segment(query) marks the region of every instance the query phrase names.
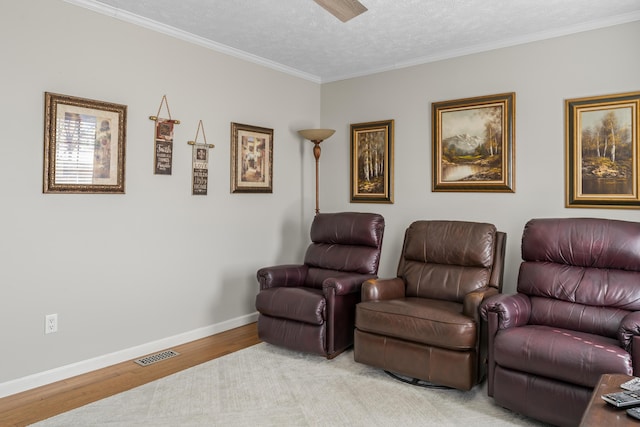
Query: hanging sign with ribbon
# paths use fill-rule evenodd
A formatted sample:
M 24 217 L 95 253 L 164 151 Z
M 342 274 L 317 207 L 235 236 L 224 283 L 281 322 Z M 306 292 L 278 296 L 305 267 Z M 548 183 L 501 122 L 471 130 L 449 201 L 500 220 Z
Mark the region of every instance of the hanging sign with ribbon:
M 163 175 L 172 175 L 173 142 L 173 129 L 175 124 L 180 124 L 180 121 L 172 119 L 171 116 L 166 95 L 163 95 L 159 109 L 156 116 L 150 116 L 149 119 L 155 121 L 155 139 L 154 162 L 154 174 Z M 160 118 L 160 112 L 164 104 L 169 118 Z
M 202 121 L 200 119 L 198 126 L 195 139 L 194 141 L 188 141 L 188 145 L 192 145 L 192 195 L 207 195 L 208 179 L 208 169 L 209 149 L 216 147 L 212 144 L 207 144 Z M 199 143 L 197 142 L 200 130 L 202 129 L 204 143 Z

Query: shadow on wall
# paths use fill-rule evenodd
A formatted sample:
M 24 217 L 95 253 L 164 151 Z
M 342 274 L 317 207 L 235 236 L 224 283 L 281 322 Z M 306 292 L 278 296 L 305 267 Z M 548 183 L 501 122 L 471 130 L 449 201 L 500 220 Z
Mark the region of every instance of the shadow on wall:
M 272 265 L 293 264 L 303 264 L 305 252 L 310 242 L 310 229 L 313 217 L 309 218 L 306 222 L 303 218 L 298 219 L 288 218 L 288 217 L 283 220 L 281 227 L 280 240 L 280 244 Z M 269 266 L 265 264 L 263 267 Z
M 307 222 L 294 217 L 297 210 L 290 209 L 291 214 L 283 219 L 280 231 L 277 235 L 278 243 L 273 253 L 264 253 L 263 257 L 253 261 L 244 265 L 226 268 L 222 274 L 222 284 L 212 300 L 211 310 L 212 310 L 214 323 L 246 315 L 255 312 L 255 297 L 259 290 L 259 284 L 256 276 L 258 269 L 269 266 L 287 264 L 303 264 L 305 253 L 310 241 L 310 228 L 313 216 Z
M 236 271 L 224 271 L 223 284 L 217 296 L 212 301 L 212 313 L 214 313 L 214 323 L 222 322 L 226 320 L 238 318 L 255 312 L 255 298 L 259 290 L 259 285 L 256 276 L 257 268 L 243 268 Z

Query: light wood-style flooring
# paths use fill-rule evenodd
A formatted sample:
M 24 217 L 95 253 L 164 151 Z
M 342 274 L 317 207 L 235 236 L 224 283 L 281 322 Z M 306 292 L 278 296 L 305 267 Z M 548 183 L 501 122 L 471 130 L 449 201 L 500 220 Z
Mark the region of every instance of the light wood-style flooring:
M 144 384 L 194 366 L 259 343 L 256 322 L 199 340 L 170 348 L 181 354 L 179 356 L 167 359 L 145 367 L 140 366 L 131 360 L 95 371 L 0 399 L 0 426 L 25 426 Z

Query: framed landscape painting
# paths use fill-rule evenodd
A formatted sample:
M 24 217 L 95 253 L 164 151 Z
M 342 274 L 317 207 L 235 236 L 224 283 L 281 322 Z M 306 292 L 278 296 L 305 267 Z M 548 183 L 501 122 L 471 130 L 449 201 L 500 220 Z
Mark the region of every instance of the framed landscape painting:
M 393 203 L 393 155 L 394 121 L 390 120 L 353 124 L 351 126 L 351 202 L 378 203 Z
M 639 135 L 638 124 L 640 120 L 640 92 L 627 93 L 565 100 L 566 162 L 566 206 L 582 208 L 640 208 L 639 183 Z
M 432 128 L 433 170 L 432 191 L 515 192 L 514 177 L 515 103 L 515 93 L 500 94 L 432 103 Z

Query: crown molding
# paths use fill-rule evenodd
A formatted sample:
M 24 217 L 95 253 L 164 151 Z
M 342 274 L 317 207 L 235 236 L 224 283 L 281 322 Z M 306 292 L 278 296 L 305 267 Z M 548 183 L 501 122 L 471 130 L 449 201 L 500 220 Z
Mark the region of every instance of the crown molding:
M 136 25 L 197 45 L 278 71 L 316 83 L 327 83 L 375 74 L 439 61 L 534 42 L 545 40 L 632 22 L 640 20 L 640 11 L 591 21 L 554 30 L 545 31 L 493 42 L 469 46 L 464 48 L 440 52 L 433 55 L 425 56 L 383 67 L 369 69 L 348 75 L 321 76 L 313 75 L 235 48 L 203 38 L 182 30 L 98 2 L 94 0 L 63 0 L 66 2 Z
M 322 83 L 327 83 L 359 77 L 416 66 L 459 57 L 535 42 L 551 39 L 628 23 L 640 21 L 640 11 L 591 21 L 577 25 L 565 27 L 561 29 L 545 31 L 512 38 L 495 42 L 474 45 L 459 49 L 440 52 L 436 54 L 413 59 L 408 61 L 399 62 L 390 66 L 365 70 L 360 73 L 356 73 L 348 75 L 337 75 L 326 77 L 321 80 Z
M 64 0 L 65 2 L 126 22 L 161 33 L 190 43 L 253 63 L 300 78 L 316 83 L 321 83 L 321 77 L 306 73 L 288 66 L 227 46 L 176 28 L 114 7 L 103 4 L 93 0 Z

